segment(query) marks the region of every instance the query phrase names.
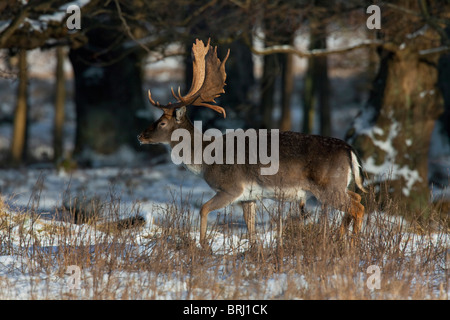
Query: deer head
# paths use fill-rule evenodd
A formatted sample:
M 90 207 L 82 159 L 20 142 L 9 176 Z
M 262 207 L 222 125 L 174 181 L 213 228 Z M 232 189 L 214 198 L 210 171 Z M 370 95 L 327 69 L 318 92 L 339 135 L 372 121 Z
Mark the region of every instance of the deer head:
M 191 126 L 191 122 L 186 115 L 186 106 L 190 105 L 210 108 L 226 117 L 226 112 L 222 107 L 212 104 L 219 95 L 225 92 L 223 88 L 225 85 L 226 74 L 225 69 L 225 63 L 229 55 L 229 49 L 225 58 L 221 62 L 217 56 L 217 47 L 210 47 L 210 38 L 206 45 L 202 41 L 197 39 L 192 48 L 193 68 L 193 76 L 191 88 L 186 95 L 182 96 L 178 87 L 178 94 L 171 90 L 176 102 L 162 105 L 158 102 L 153 100 L 150 90 L 148 92 L 148 98 L 152 105 L 162 110 L 164 114 L 148 128 L 138 135 L 138 139 L 141 144 L 168 143 L 170 142 L 172 132 L 176 129 Z

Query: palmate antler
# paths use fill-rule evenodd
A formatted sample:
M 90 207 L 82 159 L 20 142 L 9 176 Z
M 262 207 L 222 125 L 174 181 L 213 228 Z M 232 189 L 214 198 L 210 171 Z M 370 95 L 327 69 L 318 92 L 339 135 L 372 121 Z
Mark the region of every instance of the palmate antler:
M 217 56 L 217 47 L 211 48 L 209 38 L 206 47 L 202 41 L 197 39 L 192 48 L 193 64 L 193 77 L 191 87 L 187 95 L 181 96 L 179 87 L 177 96 L 172 87 L 172 94 L 178 102 L 162 105 L 158 102 L 155 102 L 152 98 L 150 90 L 148 90 L 148 96 L 151 103 L 158 108 L 167 109 L 176 109 L 187 105 L 202 106 L 212 109 L 226 117 L 226 113 L 224 108 L 209 103 L 216 103 L 215 99 L 225 92 L 223 88 L 226 84 L 225 82 L 226 78 L 225 63 L 228 59 L 230 50 L 229 49 L 226 56 L 221 62 Z

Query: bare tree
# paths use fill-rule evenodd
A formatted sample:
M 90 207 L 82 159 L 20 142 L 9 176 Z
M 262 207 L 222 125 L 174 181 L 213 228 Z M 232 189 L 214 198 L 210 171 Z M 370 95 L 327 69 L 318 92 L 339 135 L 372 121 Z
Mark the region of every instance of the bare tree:
M 264 56 L 263 72 L 261 82 L 261 107 L 263 116 L 262 119 L 262 126 L 268 128 L 273 128 L 277 127 L 284 131 L 290 130 L 292 125 L 291 112 L 291 99 L 294 92 L 294 67 L 293 54 L 286 52 L 279 53 L 275 52 Z M 304 4 L 300 1 L 261 1 L 262 18 L 260 23 L 264 34 L 264 42 L 266 49 L 276 44 L 280 43 L 285 45 L 292 46 L 295 38 L 296 32 L 304 18 L 305 12 L 300 9 L 304 9 Z M 281 88 L 280 92 L 281 98 L 280 104 L 281 110 L 281 117 L 279 123 L 274 123 L 272 114 L 275 106 L 275 89 L 278 81 Z
M 25 150 L 27 131 L 27 111 L 28 107 L 27 98 L 28 75 L 27 66 L 27 50 L 20 50 L 18 54 L 19 59 L 18 63 L 19 73 L 17 99 L 14 117 L 13 138 L 11 142 L 11 159 L 12 165 L 16 166 L 22 163 L 25 155 Z
M 283 131 L 287 131 L 291 130 L 292 125 L 291 112 L 291 100 L 294 88 L 294 73 L 293 54 L 284 54 L 282 57 L 282 82 L 281 99 L 281 117 L 280 122 L 279 129 Z M 289 42 L 292 43 L 294 39 L 294 32 L 290 36 Z
M 305 76 L 304 83 L 305 83 L 303 95 L 304 118 L 303 119 L 303 132 L 308 133 L 313 133 L 315 114 L 316 101 L 319 107 L 320 128 L 321 134 L 329 136 L 331 132 L 329 97 L 329 87 L 327 55 L 321 56 L 312 56 L 308 58 L 308 67 Z M 309 50 L 327 50 L 326 20 L 324 16 L 324 9 L 314 12 L 309 16 L 310 38 Z
M 65 98 L 66 94 L 65 85 L 64 64 L 64 60 L 66 55 L 63 47 L 56 47 L 56 68 L 55 72 L 56 76 L 55 93 L 55 107 L 54 130 L 53 137 L 54 159 L 55 163 L 58 163 L 61 159 L 63 155 L 63 148 L 64 136 L 63 134 L 65 114 Z
M 384 8 L 383 28 L 380 32 L 380 37 L 385 43 L 379 50 L 380 63 L 378 72 L 367 105 L 355 122 L 353 128 L 349 133 L 349 139 L 359 151 L 364 159 L 366 171 L 371 175 L 375 186 L 389 181 L 389 198 L 396 198 L 413 214 L 426 213 L 430 197 L 428 181 L 428 156 L 431 137 L 436 121 L 443 110 L 441 90 L 437 87 L 438 74 L 437 63 L 441 50 L 436 50 L 444 39 L 441 30 L 442 23 L 434 25 L 440 12 L 450 12 L 450 3 L 437 2 L 428 8 L 424 0 L 415 2 L 400 0 Z M 436 15 L 431 18 L 430 12 Z
M 272 55 L 265 55 L 263 61 L 263 72 L 260 86 L 261 98 L 261 103 L 260 101 L 262 117 L 261 122 L 261 127 L 269 129 L 277 127 L 273 120 L 274 99 L 275 89 L 275 83 L 279 70 L 278 56 L 274 54 Z
M 138 117 L 138 111 L 145 108 L 142 87 L 142 64 L 146 51 L 129 36 L 127 32 L 131 32 L 134 38 L 138 39 L 140 32 L 139 28 L 135 26 L 124 26 L 121 21 L 122 11 L 118 12 L 114 3 L 109 5 L 102 14 L 86 16 L 83 21 L 88 39 L 86 44 L 78 48 L 72 48 L 68 54 L 74 70 L 75 80 L 75 103 L 77 115 L 76 137 L 74 155 L 82 163 L 89 165 L 92 158 L 92 152 L 100 154 L 111 154 L 118 151 L 121 146 L 127 145 L 137 147 L 136 135 L 132 132 L 144 124 L 144 120 Z

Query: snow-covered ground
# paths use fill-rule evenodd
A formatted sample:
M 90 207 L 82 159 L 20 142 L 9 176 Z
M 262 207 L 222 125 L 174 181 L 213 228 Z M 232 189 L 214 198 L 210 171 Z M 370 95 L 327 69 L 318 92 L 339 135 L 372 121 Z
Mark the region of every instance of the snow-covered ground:
M 94 276 L 95 270 L 83 270 L 82 275 L 83 286 L 79 291 L 70 286 L 71 273 L 61 274 L 57 272 L 36 272 L 30 267 L 36 258 L 29 252 L 56 252 L 65 246 L 94 246 L 102 233 L 86 224 L 71 224 L 67 219 L 67 212 L 64 207 L 68 200 L 78 197 L 97 199 L 105 206 L 113 205 L 116 210 L 105 211 L 118 213 L 116 219 L 139 215 L 145 219 L 145 225 L 136 235 L 134 243 L 138 250 L 146 250 L 146 254 L 151 254 L 150 239 L 161 231 L 165 215 L 171 205 L 175 205 L 195 226 L 190 236 L 198 243 L 198 211 L 201 204 L 214 194 L 204 181 L 198 177 L 170 163 L 140 168 L 121 168 L 117 167 L 76 170 L 70 173 L 53 169 L 0 170 L 2 197 L 7 206 L 6 212 L 9 216 L 5 221 L 11 221 L 11 227 L 2 229 L 0 252 L 0 284 L 4 289 L 0 290 L 0 299 L 60 299 L 64 297 L 79 298 L 94 298 L 95 292 L 91 288 L 98 287 Z M 105 274 L 103 280 L 105 284 L 117 286 L 115 298 L 125 297 L 139 299 L 143 296 L 124 296 L 133 280 L 138 288 L 149 286 L 158 290 L 149 296 L 160 299 L 183 299 L 191 296 L 188 289 L 190 281 L 189 277 L 175 275 L 169 278 L 146 271 L 138 272 L 118 271 L 113 276 Z M 215 228 L 212 249 L 214 255 L 223 256 L 240 252 L 245 253 L 249 248 L 240 208 L 236 205 L 210 214 L 209 225 L 223 222 L 235 226 L 234 231 L 221 233 L 221 228 Z M 308 290 L 308 282 L 302 274 L 281 272 L 265 280 L 264 293 L 244 287 L 249 298 L 272 299 L 280 295 L 293 285 L 299 290 Z M 398 244 L 407 256 L 415 257 L 416 252 L 425 248 L 450 246 L 450 236 L 445 232 L 423 235 L 410 233 L 406 227 L 402 235 L 406 242 Z M 258 237 L 263 246 L 272 246 L 276 238 L 276 226 L 270 226 L 270 218 L 266 213 L 258 216 Z M 402 218 L 376 213 L 367 214 L 363 228 L 373 228 L 381 218 L 390 224 L 403 225 Z M 72 239 L 59 236 L 51 230 L 62 226 L 81 236 Z M 316 223 L 320 218 L 320 212 L 313 202 L 307 206 L 312 215 L 305 223 Z M 367 275 L 361 272 L 354 276 L 355 285 L 365 288 Z M 228 291 L 237 290 L 224 278 L 220 277 L 216 280 Z M 443 274 L 436 276 L 441 282 L 448 267 L 444 261 L 440 261 Z M 276 204 L 269 200 L 257 205 L 266 208 Z M 213 293 L 205 289 L 201 296 L 212 299 Z M 333 212 L 335 219 L 330 214 L 330 222 L 339 220 L 340 213 Z M 25 221 L 18 219 L 26 212 L 32 212 Z M 148 283 L 156 278 L 160 282 L 156 285 Z M 24 239 L 23 233 L 31 236 Z M 225 212 L 233 216 L 227 218 Z
M 74 292 L 68 284 L 71 274 L 63 275 L 35 274 L 27 269 L 31 258 L 23 253 L 24 247 L 28 250 L 58 250 L 67 241 L 48 231 L 51 227 L 65 225 L 72 230 L 74 234 L 89 234 L 97 232 L 88 225 L 78 225 L 67 222 L 67 212 L 63 207 L 69 202 L 67 198 L 85 197 L 89 199 L 97 199 L 105 205 L 119 203 L 117 219 L 139 215 L 145 219 L 145 225 L 140 233 L 136 243 L 146 248 L 150 236 L 160 232 L 159 224 L 164 224 L 164 216 L 171 204 L 183 207 L 182 214 L 191 214 L 186 218 L 198 227 L 198 210 L 202 203 L 214 194 L 202 179 L 172 164 L 162 164 L 151 167 L 139 168 L 104 168 L 76 170 L 70 173 L 53 169 L 1 170 L 0 177 L 3 200 L 7 206 L 7 221 L 14 221 L 27 212 L 34 212 L 32 216 L 8 230 L 8 243 L 2 243 L 12 249 L 13 253 L 2 256 L 0 247 L 0 284 L 9 289 L 0 290 L 0 298 L 13 299 L 32 299 L 41 293 L 43 298 L 58 299 L 66 294 L 76 298 L 78 293 L 82 299 L 93 294 L 79 291 Z M 235 231 L 227 234 L 216 232 L 212 247 L 213 253 L 217 255 L 247 251 L 249 247 L 247 238 L 241 236 L 245 231 L 240 205 L 232 207 Z M 166 279 L 162 277 L 158 289 L 157 299 L 186 298 L 189 279 L 181 278 Z M 288 279 L 286 274 L 279 274 L 268 280 L 265 298 L 272 298 L 283 292 L 291 281 L 295 281 L 302 286 L 307 286 L 301 276 Z M 117 281 L 129 282 L 131 277 L 142 287 L 151 275 L 141 272 L 132 274 L 124 272 L 117 275 Z M 20 234 L 24 229 L 39 235 L 39 248 L 24 242 Z M 70 244 L 84 246 L 94 245 L 97 237 L 93 235 L 83 237 Z M 208 223 L 213 224 L 220 220 L 230 221 L 221 210 L 210 214 Z M 261 241 L 269 244 L 275 237 L 273 230 L 268 230 L 259 234 Z M 87 289 L 92 280 L 91 271 L 85 271 L 82 275 Z M 198 243 L 200 234 L 195 231 L 190 235 Z M 262 225 L 267 218 L 258 221 L 259 228 L 266 229 Z M 227 288 L 232 292 L 236 288 Z M 120 289 L 117 294 L 121 296 Z

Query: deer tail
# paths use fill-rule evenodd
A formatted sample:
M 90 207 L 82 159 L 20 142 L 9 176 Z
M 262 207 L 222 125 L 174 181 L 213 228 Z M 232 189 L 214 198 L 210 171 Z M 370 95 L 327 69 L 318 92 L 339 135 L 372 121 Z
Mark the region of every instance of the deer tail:
M 362 167 L 360 158 L 357 155 L 353 149 L 351 152 L 351 164 L 352 170 L 355 180 L 356 185 L 364 192 L 366 193 L 369 191 L 363 186 L 364 180 L 364 179 Z

